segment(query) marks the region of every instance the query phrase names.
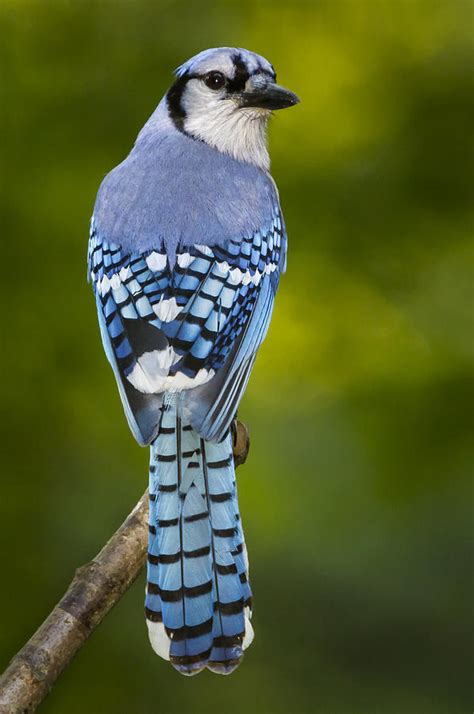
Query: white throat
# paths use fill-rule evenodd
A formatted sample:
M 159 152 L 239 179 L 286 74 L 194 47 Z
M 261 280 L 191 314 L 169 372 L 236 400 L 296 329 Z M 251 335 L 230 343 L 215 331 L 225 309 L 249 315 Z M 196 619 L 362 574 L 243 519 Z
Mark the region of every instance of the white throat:
M 216 98 L 210 102 L 208 92 L 202 91 L 200 87 L 195 85 L 191 90 L 186 92 L 183 98 L 183 105 L 186 115 L 183 129 L 190 135 L 205 142 L 220 151 L 229 155 L 238 160 L 253 164 L 265 170 L 269 170 L 270 163 L 267 145 L 267 124 L 271 112 L 267 110 L 258 108 L 240 108 L 234 100 Z

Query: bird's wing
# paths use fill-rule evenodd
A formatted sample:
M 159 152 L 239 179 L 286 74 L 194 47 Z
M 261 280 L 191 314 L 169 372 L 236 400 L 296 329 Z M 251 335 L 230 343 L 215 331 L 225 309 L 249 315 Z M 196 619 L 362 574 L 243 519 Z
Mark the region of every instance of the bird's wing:
M 137 440 L 144 445 L 156 437 L 163 392 L 186 390 L 186 400 L 193 426 L 206 439 L 217 440 L 225 435 L 247 383 L 256 353 L 267 331 L 280 274 L 285 266 L 286 237 L 279 208 L 267 229 L 220 246 L 195 245 L 180 249 L 172 267 L 163 249 L 135 255 L 123 253 L 119 246 L 111 244 L 97 234 L 93 225 L 89 245 L 89 273 L 95 292 L 104 347 L 115 374 L 129 424 Z

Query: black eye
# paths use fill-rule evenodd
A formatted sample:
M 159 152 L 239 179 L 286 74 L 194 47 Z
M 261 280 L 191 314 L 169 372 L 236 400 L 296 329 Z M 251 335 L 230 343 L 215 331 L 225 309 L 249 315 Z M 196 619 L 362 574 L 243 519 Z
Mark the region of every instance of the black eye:
M 217 90 L 221 88 L 225 85 L 226 81 L 225 76 L 221 72 L 217 71 L 212 71 L 207 74 L 204 79 L 206 86 L 213 90 Z

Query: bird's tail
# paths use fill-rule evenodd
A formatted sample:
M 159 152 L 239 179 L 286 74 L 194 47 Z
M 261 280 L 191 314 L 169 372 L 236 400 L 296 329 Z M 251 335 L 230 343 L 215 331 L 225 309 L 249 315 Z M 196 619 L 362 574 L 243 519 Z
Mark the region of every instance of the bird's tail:
M 228 675 L 236 668 L 253 637 L 250 621 L 251 592 L 248 580 L 248 565 L 237 499 L 231 434 L 218 444 L 201 439 L 184 417 L 181 399 L 177 393 L 165 397 L 158 436 L 151 446 L 149 491 L 150 505 L 147 587 L 145 609 L 150 640 L 154 650 L 183 674 L 192 675 L 207 667 L 214 672 Z

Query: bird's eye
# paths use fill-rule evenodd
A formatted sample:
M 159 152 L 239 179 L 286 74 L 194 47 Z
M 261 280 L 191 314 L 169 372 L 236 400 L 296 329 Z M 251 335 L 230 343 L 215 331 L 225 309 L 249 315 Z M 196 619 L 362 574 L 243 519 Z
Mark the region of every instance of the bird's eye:
M 226 78 L 221 72 L 217 71 L 212 71 L 207 74 L 204 79 L 205 85 L 211 89 L 216 90 L 220 89 L 224 86 L 226 82 Z

